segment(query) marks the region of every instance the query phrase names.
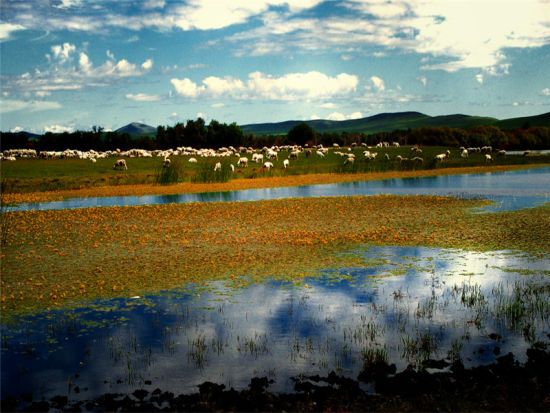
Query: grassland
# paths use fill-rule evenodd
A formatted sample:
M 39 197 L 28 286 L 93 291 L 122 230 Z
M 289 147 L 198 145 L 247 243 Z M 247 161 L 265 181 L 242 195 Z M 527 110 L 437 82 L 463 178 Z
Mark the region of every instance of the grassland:
M 114 159 L 99 159 L 95 164 L 87 160 L 71 159 L 45 160 L 35 159 L 22 159 L 15 162 L 3 162 L 1 166 L 4 202 L 30 202 L 56 200 L 70 197 L 163 194 L 216 191 L 339 182 L 412 176 L 422 176 L 449 173 L 459 173 L 480 172 L 480 167 L 487 168 L 483 154 L 471 154 L 468 159 L 462 159 L 453 147 L 450 159 L 443 163 L 436 163 L 432 160 L 435 154 L 444 152 L 447 148 L 441 147 L 425 147 L 422 155 L 426 161 L 422 164 L 401 163 L 393 159 L 398 155 L 411 157 L 410 147 L 376 149 L 380 156 L 374 161 L 367 161 L 362 154 L 363 148 L 356 148 L 352 151 L 357 159 L 354 165 L 343 165 L 343 158 L 331 150 L 325 158 L 300 156 L 297 160 L 292 160 L 288 169 L 282 167 L 283 160 L 289 155 L 283 151 L 278 160 L 274 160 L 274 168 L 268 172 L 258 164 L 252 164 L 245 168 L 237 168 L 227 183 L 206 183 L 197 179 L 207 166 L 212 169 L 218 160 L 200 158 L 197 164 L 188 163 L 189 156 L 175 157 L 181 167 L 177 174 L 179 180 L 173 185 L 157 185 L 157 179 L 162 168 L 162 158 L 130 158 L 126 160 L 129 167 L 128 171 L 116 171 L 112 169 Z M 550 155 L 528 156 L 517 156 L 495 157 L 490 167 L 509 168 L 532 166 L 538 164 L 550 164 Z M 230 163 L 236 164 L 236 158 L 222 158 L 222 169 L 227 172 Z M 384 159 L 383 153 L 388 153 L 392 160 L 388 161 Z

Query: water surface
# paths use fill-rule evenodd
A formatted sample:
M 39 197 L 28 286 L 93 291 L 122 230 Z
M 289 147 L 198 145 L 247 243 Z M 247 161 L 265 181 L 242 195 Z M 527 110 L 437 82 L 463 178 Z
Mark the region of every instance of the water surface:
M 2 397 L 31 393 L 35 399 L 67 394 L 72 399 L 89 399 L 108 392 L 125 393 L 140 388 L 151 390 L 157 388 L 177 394 L 197 392 L 197 384 L 209 381 L 240 389 L 246 388 L 252 377 L 267 377 L 274 380 L 270 391 L 292 391 L 291 377 L 302 374 L 326 375 L 332 371 L 356 379 L 368 354 L 380 353 L 400 371 L 410 364 L 418 368 L 425 359 L 462 359 L 467 367 L 491 363 L 499 356 L 512 352 L 518 360 L 525 361 L 525 350 L 536 342 L 550 342 L 550 260 L 509 252 L 476 253 L 457 250 L 405 247 L 381 247 L 366 249 L 362 247 L 349 253 L 363 257 L 363 265 L 324 272 L 299 284 L 274 280 L 235 289 L 230 283 L 216 282 L 204 288 L 194 288 L 137 298 L 100 301 L 84 309 L 49 312 L 20 319 L 17 324 L 2 325 L 1 380 Z
M 173 203 L 251 201 L 290 198 L 299 198 L 329 196 L 371 195 L 382 194 L 411 195 L 438 195 L 488 199 L 495 202 L 489 206 L 485 207 L 483 211 L 495 211 L 514 210 L 532 207 L 546 203 L 550 200 L 550 167 L 514 171 L 473 174 L 450 175 L 427 177 L 390 179 L 377 181 L 364 181 L 332 184 L 241 190 L 237 191 L 215 192 L 169 195 L 133 196 L 74 198 L 61 201 L 21 204 L 13 207 L 12 210 L 34 210 L 67 209 L 93 207 L 151 205 Z

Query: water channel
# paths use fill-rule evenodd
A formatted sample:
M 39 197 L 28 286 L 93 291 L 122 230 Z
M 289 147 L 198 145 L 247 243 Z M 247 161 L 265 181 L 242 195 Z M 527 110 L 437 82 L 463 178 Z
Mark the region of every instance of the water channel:
M 487 211 L 496 211 L 513 210 L 537 206 L 550 201 L 550 166 L 516 171 L 475 174 L 446 175 L 429 177 L 388 179 L 377 181 L 364 181 L 330 184 L 255 189 L 221 192 L 192 193 L 188 194 L 137 196 L 98 197 L 76 198 L 50 202 L 19 204 L 9 209 L 18 211 L 83 208 L 91 207 L 130 206 L 175 203 L 251 201 L 287 198 L 388 194 L 405 195 L 435 195 L 490 199 L 495 202 L 482 210 Z

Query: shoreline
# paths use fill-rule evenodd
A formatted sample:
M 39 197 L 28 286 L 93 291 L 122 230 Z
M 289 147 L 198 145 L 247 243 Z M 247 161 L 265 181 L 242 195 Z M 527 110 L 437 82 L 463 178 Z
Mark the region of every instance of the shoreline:
M 94 187 L 65 190 L 22 193 L 3 193 L 3 202 L 7 204 L 58 201 L 70 198 L 93 197 L 167 195 L 193 193 L 222 192 L 251 189 L 339 183 L 349 182 L 379 180 L 462 174 L 509 171 L 545 167 L 549 164 L 531 164 L 529 165 L 507 165 L 446 168 L 409 171 L 394 171 L 350 174 L 339 174 L 333 173 L 292 175 L 281 177 L 266 177 L 250 179 L 235 179 L 222 183 L 197 183 L 185 182 L 166 186 L 151 184 L 123 185 Z

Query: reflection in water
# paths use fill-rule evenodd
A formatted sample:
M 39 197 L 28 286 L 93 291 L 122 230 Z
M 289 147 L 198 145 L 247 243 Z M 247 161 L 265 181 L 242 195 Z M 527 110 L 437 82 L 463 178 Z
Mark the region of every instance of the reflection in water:
M 125 206 L 174 203 L 248 201 L 289 198 L 388 194 L 409 195 L 433 195 L 456 196 L 468 198 L 483 198 L 493 200 L 495 204 L 485 207 L 484 211 L 514 210 L 536 206 L 549 201 L 550 194 L 548 184 L 550 180 L 550 167 L 518 171 L 440 176 L 415 178 L 393 179 L 334 184 L 287 187 L 233 191 L 171 195 L 83 198 L 70 199 L 63 201 L 22 204 L 13 207 L 12 210 L 49 209 L 65 209 L 104 206 Z
M 239 389 L 245 388 L 254 376 L 266 376 L 274 381 L 271 391 L 292 391 L 290 377 L 305 373 L 325 375 L 332 371 L 356 379 L 365 360 L 375 354 L 396 365 L 399 372 L 409 364 L 419 367 L 425 359 L 461 358 L 467 367 L 493 362 L 496 356 L 511 352 L 521 361 L 525 359 L 525 349 L 537 341 L 548 341 L 550 330 L 550 260 L 505 252 L 482 253 L 409 247 L 377 247 L 349 252 L 364 257 L 364 266 L 324 272 L 320 277 L 308 279 L 300 285 L 275 280 L 238 289 L 219 283 L 187 291 L 174 291 L 138 299 L 102 301 L 85 309 L 53 312 L 23 319 L 15 325 L 2 326 L 2 396 L 32 392 L 35 397 L 69 394 L 73 398 L 90 398 L 106 392 L 126 392 L 142 387 L 151 390 L 157 387 L 177 394 L 195 392 L 199 383 L 210 381 Z

